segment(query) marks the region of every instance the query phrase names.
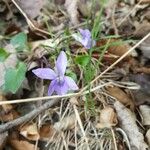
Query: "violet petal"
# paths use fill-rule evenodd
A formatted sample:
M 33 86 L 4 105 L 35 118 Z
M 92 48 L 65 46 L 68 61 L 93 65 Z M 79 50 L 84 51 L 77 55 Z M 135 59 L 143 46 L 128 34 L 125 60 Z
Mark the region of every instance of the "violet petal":
M 91 38 L 91 32 L 87 29 L 83 30 L 85 29 L 79 29 L 79 31 L 83 38 Z
M 57 75 L 56 74 L 52 69 L 48 68 L 39 68 L 37 69 L 33 69 L 32 72 L 38 77 L 42 79 L 47 79 L 51 80 L 55 78 L 56 78 Z
M 56 64 L 56 68 L 58 75 L 63 76 L 64 76 L 66 70 L 67 64 L 67 57 L 64 51 L 61 51 L 57 59 Z
M 57 81 L 56 80 L 52 80 L 49 86 L 48 90 L 48 94 L 50 97 L 53 93 L 55 89 L 55 86 Z
M 74 80 L 70 77 L 69 76 L 65 76 L 65 81 L 67 84 L 69 88 L 69 90 L 78 90 L 79 89 L 77 85 Z

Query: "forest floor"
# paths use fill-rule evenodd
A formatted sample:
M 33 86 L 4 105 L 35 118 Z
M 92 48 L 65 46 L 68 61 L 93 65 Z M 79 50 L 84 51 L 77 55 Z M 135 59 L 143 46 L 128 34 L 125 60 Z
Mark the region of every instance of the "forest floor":
M 1 0 L 0 3 L 0 150 L 104 150 L 146 150 L 150 148 L 150 44 L 150 0 L 47 0 Z

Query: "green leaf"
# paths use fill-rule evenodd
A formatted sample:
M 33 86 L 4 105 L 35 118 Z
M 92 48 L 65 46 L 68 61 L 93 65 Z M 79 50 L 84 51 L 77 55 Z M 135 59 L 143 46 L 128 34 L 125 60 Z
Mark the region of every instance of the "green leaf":
M 77 56 L 75 60 L 76 64 L 78 64 L 82 66 L 86 66 L 89 62 L 90 61 L 90 57 L 87 55 L 83 55 L 81 56 Z
M 91 64 L 88 64 L 84 69 L 84 80 L 85 84 L 88 84 L 93 78 L 95 74 L 95 69 L 96 71 L 95 67 Z
M 19 62 L 17 66 L 18 67 L 14 69 L 12 68 L 7 69 L 5 75 L 5 80 L 4 89 L 7 91 L 9 91 L 13 93 L 16 93 L 19 88 L 20 87 L 22 83 L 25 78 L 26 69 L 27 69 L 25 64 L 23 62 Z
M 9 53 L 4 50 L 6 49 L 0 48 L 0 62 L 6 61 L 5 60 L 9 55 Z
M 27 35 L 24 33 L 22 32 L 18 34 L 14 36 L 13 36 L 10 42 L 16 49 L 18 51 L 23 51 L 28 49 L 27 40 Z

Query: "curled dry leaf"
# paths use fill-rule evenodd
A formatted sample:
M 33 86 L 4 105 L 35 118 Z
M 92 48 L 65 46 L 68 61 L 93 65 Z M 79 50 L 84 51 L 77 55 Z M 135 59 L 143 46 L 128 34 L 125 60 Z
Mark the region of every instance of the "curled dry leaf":
M 116 125 L 117 124 L 117 120 L 116 113 L 115 113 L 113 108 L 109 107 L 105 107 L 105 108 L 101 110 L 100 115 L 100 123 L 99 123 L 95 126 L 98 128 L 109 128 Z
M 121 128 L 125 131 L 130 141 L 131 147 L 132 149 L 136 148 L 138 150 L 146 150 L 147 147 L 148 149 L 148 145 L 145 143 L 143 135 L 139 130 L 137 124 L 136 125 L 136 120 L 135 116 L 131 111 L 118 101 L 117 100 L 114 104 L 114 106 L 116 110 L 118 118 L 118 119 L 120 123 Z
M 7 132 L 3 132 L 5 133 L 1 133 L 0 136 L 0 150 L 3 150 L 7 140 L 8 134 Z
M 150 125 L 150 106 L 146 105 L 140 105 L 140 107 L 139 108 L 143 118 L 143 125 Z
M 146 138 L 149 145 L 150 147 L 150 129 L 149 129 L 146 134 Z
M 108 93 L 119 101 L 123 104 L 127 106 L 130 106 L 133 110 L 134 106 L 132 99 L 121 89 L 118 87 L 114 86 L 112 87 L 107 87 L 107 89 Z
M 64 118 L 58 122 L 57 121 L 54 125 L 54 128 L 58 131 L 70 130 L 70 129 L 74 128 L 75 124 L 76 118 L 75 114 L 73 114 Z
M 74 0 L 70 1 L 71 0 L 66 0 L 65 2 L 65 6 L 68 13 L 70 17 L 71 23 L 74 25 L 76 25 L 80 23 L 78 18 L 79 14 L 78 11 L 78 0 Z
M 34 141 L 35 139 L 35 141 L 39 139 L 39 135 L 37 126 L 34 122 L 33 124 L 28 124 L 22 127 L 21 126 L 20 133 L 20 134 L 27 138 L 27 139 L 32 140 Z

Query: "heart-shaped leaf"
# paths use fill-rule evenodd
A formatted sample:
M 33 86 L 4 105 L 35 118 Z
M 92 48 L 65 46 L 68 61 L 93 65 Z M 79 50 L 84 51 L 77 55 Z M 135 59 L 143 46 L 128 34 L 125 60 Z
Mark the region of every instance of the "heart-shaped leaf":
M 22 83 L 25 78 L 26 69 L 27 69 L 25 64 L 23 62 L 19 62 L 16 68 L 14 69 L 15 68 L 10 68 L 6 70 L 5 77 L 5 79 L 4 90 L 9 91 L 13 93 L 16 93 L 19 88 L 20 87 Z
M 86 66 L 89 62 L 90 61 L 90 57 L 87 55 L 83 55 L 81 56 L 77 56 L 75 60 L 76 64 L 78 64 L 82 66 Z
M 17 51 L 21 51 L 28 50 L 27 39 L 27 35 L 24 33 L 22 32 L 18 34 L 14 36 L 13 36 L 10 42 L 15 48 Z

